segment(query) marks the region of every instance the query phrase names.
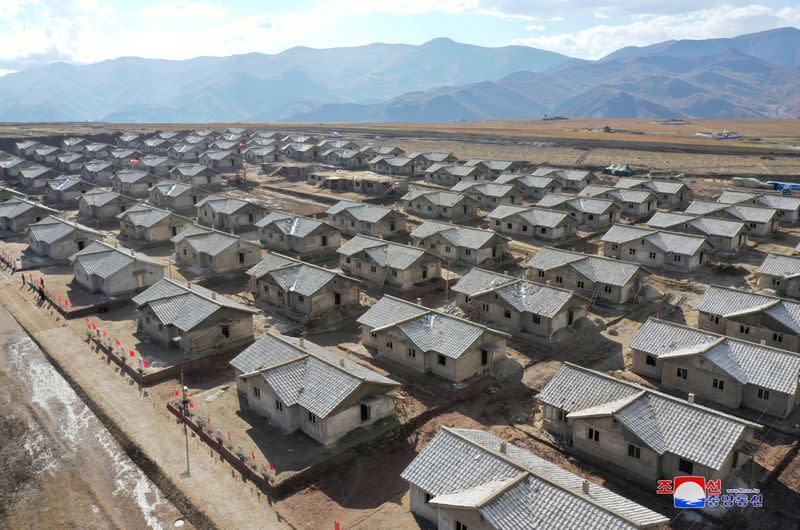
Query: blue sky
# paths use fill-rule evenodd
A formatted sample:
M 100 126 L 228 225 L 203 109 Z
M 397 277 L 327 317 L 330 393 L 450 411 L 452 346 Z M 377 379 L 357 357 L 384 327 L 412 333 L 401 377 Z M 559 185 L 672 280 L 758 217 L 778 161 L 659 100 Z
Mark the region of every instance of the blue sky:
M 374 42 L 399 42 L 419 44 L 439 36 L 486 46 L 522 44 L 593 60 L 625 45 L 645 45 L 669 39 L 725 37 L 782 26 L 800 26 L 800 6 L 797 1 L 755 0 L 555 0 L 547 2 L 512 0 L 227 0 L 110 1 L 92 0 L 2 0 L 0 7 L 0 74 L 58 60 L 84 63 L 131 55 L 154 58 L 184 59 L 201 55 L 227 55 L 251 52 L 275 53 L 294 46 L 326 47 L 359 45 Z

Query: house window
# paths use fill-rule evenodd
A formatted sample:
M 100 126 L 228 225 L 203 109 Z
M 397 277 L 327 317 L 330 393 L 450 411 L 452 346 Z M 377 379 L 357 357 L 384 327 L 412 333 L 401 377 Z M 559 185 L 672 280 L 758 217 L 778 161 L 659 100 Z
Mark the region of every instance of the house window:
M 316 424 L 317 422 L 317 418 L 313 413 L 309 411 L 308 414 L 308 421 L 313 424 Z
M 677 368 L 677 374 L 676 372 L 677 377 L 682 379 L 687 380 L 688 376 L 688 370 L 684 368 Z
M 522 230 L 523 232 L 527 232 L 528 230 L 528 225 L 523 224 L 522 226 Z
M 377 270 L 375 265 L 373 265 L 369 268 L 371 268 L 371 272 L 375 273 L 376 271 Z
M 468 530 L 468 526 L 465 524 L 459 521 L 456 521 L 455 524 L 455 530 Z
M 276 400 L 275 405 L 276 410 L 281 411 L 283 411 L 283 404 L 280 400 Z
M 556 276 L 556 283 L 561 284 L 563 283 L 563 277 L 561 276 Z
M 691 475 L 693 472 L 693 464 L 691 461 L 681 458 L 679 461 L 678 469 L 682 472 Z
M 712 323 L 717 324 L 719 324 L 719 316 L 713 315 L 709 315 L 709 319 Z
M 592 428 L 588 428 L 588 439 L 597 442 L 599 442 L 599 431 L 596 430 Z
M 355 264 L 357 269 L 363 268 L 362 267 L 362 265 L 360 261 L 358 260 L 356 260 Z
M 508 319 L 512 318 L 511 317 L 511 311 L 509 310 L 505 310 L 504 313 L 504 317 Z
M 450 253 L 451 251 L 451 247 L 449 246 L 445 246 L 445 251 L 446 253 Z
M 636 249 L 632 248 L 629 248 L 629 255 L 633 255 L 632 256 L 636 254 Z
M 259 387 L 255 386 L 253 388 L 253 394 L 256 398 L 260 398 L 261 396 L 261 390 Z
M 371 336 L 373 339 L 377 338 L 377 333 L 373 332 L 371 332 Z
M 300 302 L 304 302 L 304 296 L 300 295 L 298 295 L 298 301 Z
M 507 223 L 507 229 L 512 230 L 513 226 L 512 223 Z
M 628 456 L 636 459 L 640 459 L 641 452 L 641 448 L 633 444 L 628 444 Z
M 408 351 L 408 356 L 411 358 L 416 358 L 416 350 L 413 348 L 409 348 Z
M 482 311 L 487 312 L 489 311 L 489 305 L 485 303 L 484 302 L 481 306 Z
M 654 366 L 656 365 L 656 361 L 654 357 L 651 355 L 646 355 L 646 360 L 645 360 L 647 365 Z
M 682 257 L 681 256 L 676 254 L 677 255 L 673 255 L 673 261 L 676 262 L 680 262 Z
M 230 327 L 227 325 L 223 325 L 221 328 L 222 335 L 227 338 L 230 336 Z
M 777 333 L 773 333 L 773 341 L 775 342 L 782 343 L 784 338 L 783 334 Z
M 438 364 L 444 366 L 446 366 L 446 362 L 447 362 L 446 356 L 445 356 L 441 354 L 439 355 L 438 356 Z
M 559 409 L 557 411 L 557 415 L 558 421 L 565 423 L 567 422 L 567 415 L 566 411 Z
M 539 270 L 537 273 L 538 277 L 545 277 L 545 271 L 543 270 Z
M 654 252 L 649 252 L 649 258 L 652 260 L 656 259 L 656 253 Z
M 393 347 L 393 342 L 391 341 L 387 341 L 386 343 L 386 347 L 390 349 L 394 348 Z
M 369 406 L 365 404 L 361 404 L 360 407 L 361 422 L 365 422 L 369 420 L 371 415 L 370 407 Z
M 541 323 L 541 319 L 540 315 L 532 315 L 532 320 L 534 324 L 539 324 Z
M 580 280 L 577 281 L 577 286 L 579 289 L 583 289 L 585 286 L 584 281 Z
M 481 351 L 481 365 L 485 367 L 488 363 L 489 353 L 487 350 L 483 349 Z
M 757 397 L 760 399 L 769 400 L 770 398 L 770 394 L 769 390 L 762 388 L 758 388 L 757 393 Z
M 432 498 L 431 494 L 426 492 L 425 491 L 424 496 L 425 503 L 429 503 L 429 502 Z
M 720 390 L 724 390 L 724 380 L 723 380 L 715 378 L 713 380 L 713 388 Z
M 467 255 L 471 255 L 471 249 L 465 249 L 465 254 Z
M 185 257 L 187 254 L 187 249 L 185 248 L 181 250 L 183 251 L 182 252 Z
M 546 234 L 547 232 L 547 228 L 545 227 L 541 227 L 540 229 L 540 233 L 542 234 Z
M 750 326 L 740 325 L 740 333 L 749 335 L 750 331 Z
M 611 249 L 614 250 L 618 250 L 618 245 L 616 243 L 612 243 L 614 244 L 611 244 Z
M 603 286 L 605 294 L 606 293 L 610 293 L 613 291 L 613 287 L 609 285 L 605 285 Z

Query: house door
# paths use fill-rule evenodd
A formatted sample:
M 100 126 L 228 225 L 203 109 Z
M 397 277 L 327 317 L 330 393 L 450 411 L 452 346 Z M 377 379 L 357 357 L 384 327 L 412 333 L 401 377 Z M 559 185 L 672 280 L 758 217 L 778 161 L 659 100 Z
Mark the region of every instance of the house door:
M 139 275 L 136 275 L 137 288 L 141 290 L 144 286 L 144 276 L 141 274 L 137 274 Z
M 574 321 L 574 314 L 572 310 L 571 309 L 568 313 L 568 324 L 569 326 L 573 325 Z
M 340 293 L 335 293 L 335 305 L 337 306 L 341 305 L 341 297 Z
M 240 264 L 243 264 L 244 262 L 244 253 L 240 252 L 238 254 L 238 259 Z
M 77 243 L 79 251 L 84 249 L 85 245 L 84 241 L 78 241 Z
M 370 418 L 370 408 L 368 405 L 362 404 L 360 405 L 361 421 L 363 422 L 368 421 Z
M 325 247 L 326 246 L 327 246 L 328 241 L 327 236 L 322 236 L 321 239 L 321 246 Z
M 497 249 L 496 247 L 492 247 L 492 256 L 493 258 L 497 257 Z

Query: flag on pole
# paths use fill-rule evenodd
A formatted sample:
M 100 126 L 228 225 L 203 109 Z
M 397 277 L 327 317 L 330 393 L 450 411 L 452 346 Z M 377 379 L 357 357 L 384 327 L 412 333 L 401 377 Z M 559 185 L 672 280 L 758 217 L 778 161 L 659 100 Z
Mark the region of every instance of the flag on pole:
M 178 397 L 180 397 L 180 394 L 179 390 L 176 390 L 175 392 L 175 396 Z
M 193 402 L 189 402 L 189 408 L 193 409 L 195 406 Z
M 339 522 L 335 521 L 334 522 L 334 530 L 341 530 Z
M 271 473 L 275 473 L 275 467 L 273 463 L 270 463 L 269 466 L 269 470 Z
M 115 339 L 115 345 L 117 346 L 121 346 L 121 343 L 119 339 Z
M 143 367 L 145 368 L 149 368 L 149 364 L 150 365 L 148 361 L 144 360 L 143 363 Z
M 107 336 L 107 333 L 105 329 L 103 329 L 102 332 L 102 336 L 105 337 Z
M 130 357 L 135 357 L 135 351 L 131 350 L 129 352 Z
M 65 307 L 69 307 L 70 305 L 70 303 L 68 299 L 65 299 L 64 301 L 64 305 Z

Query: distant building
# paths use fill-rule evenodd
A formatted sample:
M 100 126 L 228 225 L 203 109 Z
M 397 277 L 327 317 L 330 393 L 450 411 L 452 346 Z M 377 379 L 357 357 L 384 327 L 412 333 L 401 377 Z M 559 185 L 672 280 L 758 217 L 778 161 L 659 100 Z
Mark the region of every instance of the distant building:
M 121 195 L 117 193 L 99 188 L 94 188 L 83 193 L 80 197 L 78 203 L 79 215 L 85 219 L 93 219 L 101 222 L 105 222 L 116 219 L 116 216 L 125 211 L 136 203 L 135 199 Z
M 406 218 L 402 213 L 387 207 L 350 201 L 340 201 L 324 212 L 328 215 L 328 223 L 341 230 L 343 234 L 351 236 L 361 234 L 377 237 L 390 237 L 406 230 Z
M 102 240 L 103 234 L 77 223 L 71 222 L 52 216 L 48 216 L 40 222 L 30 224 L 27 229 L 27 236 L 29 244 L 29 250 L 35 254 L 57 261 L 67 261 L 70 256 L 85 248 L 94 241 Z
M 120 223 L 120 232 L 118 237 L 122 240 L 129 240 L 151 244 L 167 243 L 179 233 L 193 224 L 192 220 L 169 211 L 140 203 L 129 208 L 118 216 Z
M 15 233 L 24 232 L 29 225 L 40 221 L 49 215 L 57 215 L 56 211 L 24 198 L 12 198 L 0 203 L 0 230 Z
M 198 223 L 227 232 L 232 232 L 236 230 L 243 230 L 255 227 L 256 222 L 266 215 L 266 209 L 255 203 L 221 195 L 209 195 L 196 204 Z
M 201 189 L 190 185 L 173 181 L 161 181 L 152 188 L 150 193 L 149 202 L 154 205 L 171 211 L 195 214 L 197 203 L 209 195 L 207 191 Z
M 441 279 L 441 261 L 421 248 L 387 241 L 358 234 L 338 249 L 340 257 L 339 265 L 341 270 L 357 278 L 363 279 L 368 284 L 379 289 L 388 286 L 400 289 L 410 289 L 417 285 Z
M 749 229 L 744 222 L 727 220 L 711 217 L 703 217 L 690 215 L 682 213 L 662 212 L 656 212 L 647 222 L 648 226 L 655 229 L 660 229 L 704 236 L 713 249 L 721 256 L 726 257 L 735 255 L 747 248 L 748 235 Z
M 770 237 L 774 232 L 778 224 L 777 209 L 736 204 L 730 205 L 716 202 L 695 200 L 687 208 L 684 213 L 691 215 L 700 215 L 708 217 L 714 217 L 743 222 L 748 225 L 750 237 Z
M 772 289 L 782 296 L 786 296 L 791 298 L 800 299 L 800 257 L 769 253 L 764 260 L 757 271 L 758 283 L 759 287 L 763 289 Z
M 152 189 L 161 179 L 153 175 L 143 171 L 133 170 L 118 170 L 111 179 L 111 185 L 114 190 L 122 194 L 132 197 L 148 197 Z
M 459 264 L 479 265 L 490 262 L 500 262 L 508 252 L 508 238 L 500 235 L 491 230 L 473 228 L 433 221 L 426 221 L 411 233 L 413 244 L 422 247 L 432 254 L 444 260 Z
M 693 194 L 686 184 L 680 181 L 662 180 L 634 178 L 620 178 L 614 186 L 621 189 L 643 189 L 648 190 L 654 194 L 656 198 L 658 207 L 666 209 L 685 209 L 693 199 Z
M 133 252 L 123 251 L 102 242 L 97 241 L 70 257 L 75 281 L 89 292 L 98 292 L 108 296 L 116 296 L 144 289 L 154 284 L 164 277 L 164 265 L 140 256 L 135 256 Z
M 665 231 L 641 228 L 616 224 L 602 236 L 603 246 L 603 255 L 618 259 L 624 259 L 637 262 L 652 268 L 661 268 L 684 273 L 693 271 L 707 262 L 711 247 L 705 237 Z
M 324 221 L 277 211 L 273 211 L 258 221 L 255 225 L 258 229 L 260 242 L 269 250 L 281 252 L 302 258 L 319 258 L 334 255 L 341 244 L 341 234 L 339 230 Z
M 535 207 L 528 208 L 508 205 L 499 205 L 487 216 L 493 229 L 511 238 L 522 239 L 537 239 L 552 242 L 566 241 L 577 238 L 578 221 L 567 212 Z
M 604 230 L 619 221 L 622 209 L 613 201 L 606 199 L 579 197 L 571 195 L 550 193 L 536 203 L 537 207 L 566 211 L 576 219 L 580 227 L 592 232 Z
M 406 193 L 401 199 L 404 209 L 408 213 L 422 217 L 445 220 L 454 223 L 461 223 L 474 221 L 478 219 L 477 200 L 462 193 L 435 190 L 423 188 L 415 188 Z
M 208 228 L 195 224 L 178 233 L 171 241 L 175 244 L 175 259 L 177 264 L 198 273 L 227 274 L 247 270 L 261 260 L 261 246 L 255 242 L 244 240 L 237 236 Z

